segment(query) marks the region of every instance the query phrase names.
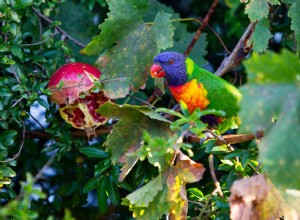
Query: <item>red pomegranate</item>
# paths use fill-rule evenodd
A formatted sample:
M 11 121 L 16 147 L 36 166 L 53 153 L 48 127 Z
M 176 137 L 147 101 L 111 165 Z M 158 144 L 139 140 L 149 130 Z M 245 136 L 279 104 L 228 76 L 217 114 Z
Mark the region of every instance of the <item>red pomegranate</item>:
M 101 72 L 95 67 L 85 63 L 76 62 L 72 63 L 66 64 L 58 69 L 51 77 L 49 82 L 48 87 L 52 93 L 50 97 L 51 101 L 59 105 L 59 111 L 63 119 L 74 127 L 79 129 L 83 129 L 87 131 L 89 136 L 93 133 L 95 128 L 100 125 L 106 123 L 107 119 L 95 111 L 106 102 L 111 100 L 104 96 L 103 92 L 97 89 L 93 90 L 96 81 L 98 81 L 101 74 Z

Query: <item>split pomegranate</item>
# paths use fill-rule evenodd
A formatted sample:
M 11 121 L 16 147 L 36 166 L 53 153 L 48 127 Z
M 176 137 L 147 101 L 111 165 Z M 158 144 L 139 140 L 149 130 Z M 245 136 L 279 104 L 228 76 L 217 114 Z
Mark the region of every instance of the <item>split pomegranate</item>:
M 76 62 L 76 63 L 67 64 L 61 67 L 51 76 L 48 87 L 52 93 L 50 100 L 59 105 L 59 111 L 63 119 L 74 127 L 79 129 L 83 129 L 87 131 L 89 136 L 93 133 L 95 128 L 100 125 L 106 123 L 107 119 L 95 111 L 106 102 L 111 100 L 104 96 L 103 92 L 95 89 L 93 93 L 93 87 L 95 86 L 95 82 L 99 80 L 101 73 L 98 69 L 88 64 Z

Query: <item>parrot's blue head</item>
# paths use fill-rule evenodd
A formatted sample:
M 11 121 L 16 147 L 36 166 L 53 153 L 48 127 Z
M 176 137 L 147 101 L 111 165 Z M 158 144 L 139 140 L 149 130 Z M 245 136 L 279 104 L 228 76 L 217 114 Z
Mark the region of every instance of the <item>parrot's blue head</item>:
M 165 52 L 158 54 L 154 59 L 154 63 L 150 69 L 150 73 L 152 77 L 165 77 L 167 81 L 169 86 L 179 86 L 184 84 L 187 82 L 188 76 L 186 70 L 186 57 L 182 54 L 175 52 Z

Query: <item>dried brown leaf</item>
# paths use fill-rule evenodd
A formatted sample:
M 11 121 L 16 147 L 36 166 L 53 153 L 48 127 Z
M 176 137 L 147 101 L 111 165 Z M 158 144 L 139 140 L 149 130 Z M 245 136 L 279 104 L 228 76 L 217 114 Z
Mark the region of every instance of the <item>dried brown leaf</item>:
M 266 181 L 263 175 L 259 175 L 257 176 L 253 176 L 247 179 L 243 179 L 235 181 L 232 186 L 231 191 L 231 195 L 229 199 L 231 213 L 230 216 L 232 220 L 257 220 L 262 219 L 267 220 L 271 220 L 279 218 L 284 212 L 285 205 L 283 200 L 278 192 L 272 184 Z
M 168 174 L 167 183 L 169 188 L 169 192 L 168 196 L 169 201 L 172 201 L 172 205 L 169 214 L 171 220 L 177 220 L 186 219 L 188 210 L 188 201 L 186 195 L 186 183 L 196 182 L 202 179 L 203 174 L 205 170 L 202 164 L 195 162 L 181 152 L 179 150 L 176 155 L 176 159 L 175 164 L 170 170 Z

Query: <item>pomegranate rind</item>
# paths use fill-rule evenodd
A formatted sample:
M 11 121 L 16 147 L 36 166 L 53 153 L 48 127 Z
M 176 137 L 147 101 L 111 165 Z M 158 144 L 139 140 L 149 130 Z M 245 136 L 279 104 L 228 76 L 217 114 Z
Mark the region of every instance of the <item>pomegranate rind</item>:
M 50 100 L 55 103 L 60 104 L 71 104 L 80 97 L 80 92 L 85 92 L 89 90 L 93 87 L 95 81 L 100 79 L 101 72 L 97 68 L 91 65 L 78 62 L 66 64 L 59 68 L 51 77 L 49 81 L 48 87 L 52 93 Z M 61 81 L 63 84 L 62 88 L 59 88 Z
M 61 104 L 59 107 L 59 111 L 61 116 L 66 122 L 70 124 L 75 128 L 81 129 L 88 130 L 88 128 L 97 127 L 101 125 L 106 123 L 108 119 L 95 111 L 106 102 L 111 101 L 106 97 L 104 95 L 101 91 L 97 93 L 87 93 L 86 97 L 77 99 L 73 104 Z

